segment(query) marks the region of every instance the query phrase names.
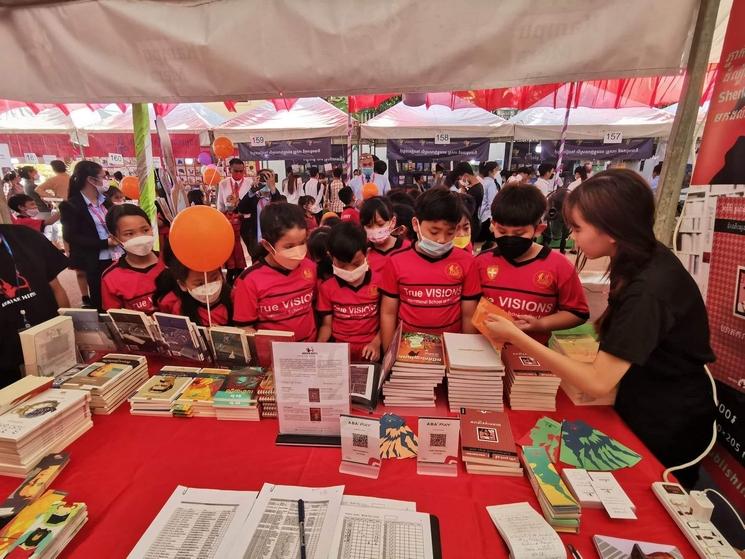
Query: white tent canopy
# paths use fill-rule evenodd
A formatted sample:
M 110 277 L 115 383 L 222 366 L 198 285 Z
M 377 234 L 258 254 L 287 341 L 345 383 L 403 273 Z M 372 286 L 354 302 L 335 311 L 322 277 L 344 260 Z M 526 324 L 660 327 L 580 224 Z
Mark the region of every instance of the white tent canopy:
M 225 136 L 236 142 L 249 142 L 252 136 L 261 135 L 267 141 L 293 140 L 330 137 L 347 137 L 348 115 L 344 112 L 318 97 L 298 99 L 290 110 L 277 110 L 272 102 L 266 101 L 257 107 L 222 124 L 215 129 L 215 136 Z M 353 119 L 353 125 L 357 122 Z
M 37 0 L 33 2 L 5 2 L 0 23 L 0 73 L 14 78 L 0 81 L 0 98 L 53 103 L 174 102 L 285 98 L 391 92 L 465 90 L 594 79 L 679 73 L 686 61 L 700 0 L 626 0 L 618 3 L 594 0 L 473 0 L 465 4 L 446 0 L 412 0 L 397 2 L 370 2 L 366 0 L 330 0 L 323 2 L 275 2 L 268 0 L 169 0 L 80 0 L 63 2 Z M 454 22 L 468 21 L 467 40 L 449 40 Z
M 606 131 L 621 132 L 624 138 L 648 138 L 667 137 L 671 131 L 674 115 L 659 109 L 635 107 L 614 109 L 598 109 L 583 107 L 570 109 L 569 121 L 566 138 L 582 140 L 602 139 Z M 522 111 L 507 121 L 514 126 L 514 140 L 560 140 L 566 110 L 543 107 L 535 107 Z
M 401 102 L 390 108 L 361 125 L 361 137 L 369 139 L 403 139 L 432 138 L 439 133 L 448 133 L 451 138 L 471 138 L 480 137 L 495 138 L 512 136 L 512 126 L 503 119 L 481 108 L 464 101 L 458 105 L 464 107 L 452 109 L 448 106 L 438 105 L 424 106 L 409 106 Z

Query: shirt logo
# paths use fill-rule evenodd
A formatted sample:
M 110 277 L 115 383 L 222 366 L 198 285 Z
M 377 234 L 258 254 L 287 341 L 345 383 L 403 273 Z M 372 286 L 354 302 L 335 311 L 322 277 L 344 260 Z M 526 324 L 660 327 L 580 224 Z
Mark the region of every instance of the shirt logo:
M 311 270 L 307 268 L 303 270 L 303 275 L 304 279 L 309 280 L 311 280 L 313 276 L 313 274 Z
M 369 295 L 372 297 L 376 297 L 378 293 L 378 289 L 377 285 L 373 285 L 369 286 Z
M 490 280 L 494 280 L 497 276 L 499 272 L 499 267 L 496 265 L 492 265 L 487 268 L 486 273 L 487 276 Z
M 462 267 L 458 264 L 449 264 L 446 269 L 446 272 L 448 276 L 455 279 L 459 279 L 463 277 L 463 272 Z
M 535 274 L 533 280 L 534 284 L 538 287 L 548 288 L 552 285 L 554 281 L 554 277 L 552 273 L 547 271 L 540 271 Z
M 16 275 L 16 286 L 0 278 L 0 297 L 4 297 L 4 300 L 9 300 L 21 295 L 21 291 L 30 290 L 30 285 L 26 278 L 18 273 Z

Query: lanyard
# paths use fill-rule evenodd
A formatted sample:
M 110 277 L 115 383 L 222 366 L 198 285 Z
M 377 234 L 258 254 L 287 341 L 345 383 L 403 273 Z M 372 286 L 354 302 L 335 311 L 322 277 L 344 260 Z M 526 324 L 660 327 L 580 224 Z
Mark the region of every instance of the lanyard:
M 89 203 L 89 207 L 92 212 L 96 217 L 101 225 L 106 229 L 105 216 L 105 212 L 101 212 L 101 206 L 95 206 L 91 203 Z
M 232 191 L 237 203 L 237 202 L 240 198 L 239 197 L 240 188 L 241 188 L 245 179 L 245 178 L 238 182 L 235 181 L 231 178 Z

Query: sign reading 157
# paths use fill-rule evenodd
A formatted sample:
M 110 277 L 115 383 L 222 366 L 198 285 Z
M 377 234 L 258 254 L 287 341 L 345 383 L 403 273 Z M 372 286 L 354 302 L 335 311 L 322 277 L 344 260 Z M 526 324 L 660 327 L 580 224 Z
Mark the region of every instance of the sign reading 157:
M 623 137 L 622 132 L 618 131 L 605 131 L 603 141 L 603 143 L 608 144 L 613 144 L 622 143 Z
M 434 143 L 437 144 L 450 144 L 450 138 L 449 133 L 445 132 L 435 134 Z
M 266 141 L 264 136 L 262 135 L 252 135 L 250 138 L 250 143 L 251 147 L 265 147 L 266 145 Z

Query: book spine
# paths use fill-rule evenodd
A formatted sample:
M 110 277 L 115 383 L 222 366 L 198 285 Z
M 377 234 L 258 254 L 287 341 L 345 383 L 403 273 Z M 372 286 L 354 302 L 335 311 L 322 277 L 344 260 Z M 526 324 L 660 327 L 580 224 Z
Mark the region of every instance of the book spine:
M 517 452 L 481 448 L 477 447 L 464 447 L 462 449 L 462 454 L 464 459 L 468 456 L 483 458 L 492 458 L 512 462 L 518 462 Z

